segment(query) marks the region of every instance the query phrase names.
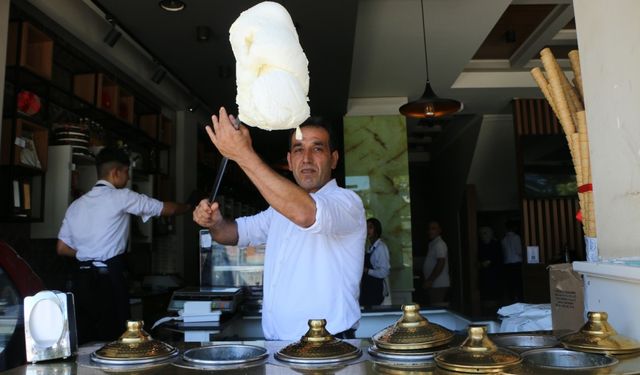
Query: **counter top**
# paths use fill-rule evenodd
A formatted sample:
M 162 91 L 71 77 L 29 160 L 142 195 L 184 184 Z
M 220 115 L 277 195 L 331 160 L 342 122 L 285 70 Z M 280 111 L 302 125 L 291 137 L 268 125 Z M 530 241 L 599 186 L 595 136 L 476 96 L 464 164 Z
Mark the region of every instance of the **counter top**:
M 274 359 L 273 353 L 290 342 L 280 341 L 253 341 L 235 342 L 265 347 L 269 352 L 269 358 L 256 364 L 252 367 L 244 367 L 239 369 L 219 371 L 209 371 L 209 373 L 229 373 L 254 375 L 277 374 L 297 374 L 301 373 L 354 375 L 359 374 L 441 374 L 445 375 L 460 374 L 443 370 L 436 367 L 432 361 L 419 366 L 408 364 L 403 367 L 399 367 L 372 357 L 367 353 L 367 349 L 371 343 L 370 340 L 347 340 L 362 349 L 363 353 L 362 357 L 340 365 L 317 367 L 310 366 L 304 367 L 294 367 Z M 118 372 L 124 374 L 130 373 L 159 374 L 192 374 L 201 373 L 201 370 L 178 367 L 180 357 L 174 362 L 151 365 L 144 367 L 130 367 L 125 370 L 102 367 L 90 361 L 89 354 L 103 345 L 96 343 L 81 347 L 78 356 L 64 360 L 58 360 L 26 365 L 5 372 L 5 374 L 12 375 L 50 374 L 63 375 L 71 374 L 88 375 Z M 560 374 L 564 373 L 574 375 L 601 374 L 640 374 L 640 355 L 628 357 L 617 357 L 620 361 L 617 365 L 597 371 L 555 370 L 546 370 L 519 365 L 505 370 L 502 374 L 514 375 L 547 374 Z M 185 350 L 196 345 L 183 343 L 178 346 L 181 350 Z M 215 342 L 206 345 L 212 345 L 230 342 Z

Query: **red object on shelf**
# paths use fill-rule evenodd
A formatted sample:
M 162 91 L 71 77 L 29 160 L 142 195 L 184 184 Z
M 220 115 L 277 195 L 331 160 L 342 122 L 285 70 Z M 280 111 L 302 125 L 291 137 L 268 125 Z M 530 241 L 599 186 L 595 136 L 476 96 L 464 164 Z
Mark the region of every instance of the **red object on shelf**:
M 578 210 L 575 217 L 576 217 L 576 219 L 580 222 L 582 222 L 582 214 L 581 210 Z
M 41 107 L 41 102 L 39 97 L 34 93 L 29 91 L 23 90 L 18 93 L 18 102 L 17 107 L 19 111 L 31 116 L 36 114 L 40 111 Z
M 111 97 L 108 91 L 107 90 L 103 90 L 102 95 L 102 107 L 106 109 L 110 109 L 112 104 Z

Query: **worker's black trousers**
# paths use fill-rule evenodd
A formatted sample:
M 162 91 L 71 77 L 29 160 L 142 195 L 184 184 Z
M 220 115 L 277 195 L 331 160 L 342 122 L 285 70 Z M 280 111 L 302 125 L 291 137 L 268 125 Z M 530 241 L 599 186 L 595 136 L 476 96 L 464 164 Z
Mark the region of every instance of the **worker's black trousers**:
M 125 275 L 125 260 L 123 255 L 119 255 L 104 262 L 108 267 L 96 267 L 91 261 L 79 262 L 79 267 L 74 282 L 73 291 L 75 299 L 78 331 L 78 342 L 81 344 L 92 341 L 111 341 L 117 339 L 126 329 L 126 322 L 130 316 L 128 287 Z

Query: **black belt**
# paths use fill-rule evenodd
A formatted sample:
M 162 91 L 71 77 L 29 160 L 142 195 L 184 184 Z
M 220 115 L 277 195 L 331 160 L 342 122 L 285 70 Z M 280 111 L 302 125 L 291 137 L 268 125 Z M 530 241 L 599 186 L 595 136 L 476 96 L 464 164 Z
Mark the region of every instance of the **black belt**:
M 111 258 L 107 260 L 101 261 L 103 260 L 94 260 L 78 261 L 78 265 L 81 270 L 94 269 L 103 269 L 108 270 L 109 268 L 120 267 L 124 266 L 124 252 Z M 101 267 L 94 265 L 94 262 L 100 262 L 106 264 L 107 267 Z

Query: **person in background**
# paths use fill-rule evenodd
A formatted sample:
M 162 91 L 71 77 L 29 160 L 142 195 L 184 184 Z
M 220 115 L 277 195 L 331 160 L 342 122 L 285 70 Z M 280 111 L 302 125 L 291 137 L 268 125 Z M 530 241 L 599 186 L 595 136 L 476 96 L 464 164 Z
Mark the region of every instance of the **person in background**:
M 478 270 L 479 288 L 482 306 L 491 309 L 497 307 L 498 302 L 501 298 L 502 293 L 502 289 L 498 282 L 502 273 L 502 251 L 500 242 L 496 239 L 492 228 L 487 226 L 479 228 L 478 260 L 479 264 Z
M 430 221 L 428 225 L 428 237 L 430 241 L 428 247 L 428 251 L 423 266 L 423 275 L 424 277 L 422 287 L 427 292 L 429 299 L 430 305 L 441 305 L 446 302 L 450 285 L 448 257 L 448 248 L 441 236 L 442 230 L 438 221 Z
M 58 235 L 57 248 L 58 255 L 77 258 L 79 269 L 74 278 L 73 287 L 75 302 L 79 344 L 91 341 L 109 341 L 117 339 L 126 329 L 126 323 L 130 315 L 128 287 L 125 275 L 125 256 L 130 224 L 130 214 L 140 216 L 145 221 L 154 216 L 170 216 L 184 213 L 190 210 L 190 205 L 168 201 L 163 202 L 125 188 L 129 179 L 130 158 L 123 149 L 107 148 L 101 150 L 96 159 L 97 175 L 99 179 L 91 190 L 74 201 L 68 208 Z
M 359 301 L 361 306 L 367 306 L 380 305 L 388 292 L 385 280 L 388 277 L 390 269 L 390 261 L 388 248 L 381 238 L 382 230 L 382 226 L 379 220 L 375 218 L 369 218 L 367 221 L 367 237 L 371 246 L 365 251 L 364 266 L 364 270 L 360 286 L 360 297 Z
M 521 237 L 516 233 L 519 227 L 518 222 L 511 220 L 506 223 L 507 232 L 501 242 L 504 267 L 504 281 L 506 285 L 506 292 L 507 302 L 511 303 L 517 301 L 523 301 L 522 274 L 522 265 L 523 253 Z
M 209 137 L 221 154 L 236 162 L 271 206 L 256 215 L 230 219 L 224 218 L 220 212 L 218 203 L 202 200 L 193 214 L 194 221 L 209 230 L 214 240 L 220 244 L 242 246 L 266 244 L 264 260 L 262 322 L 263 332 L 267 340 L 298 340 L 308 329 L 308 319 L 326 318 L 328 332 L 339 338 L 353 338 L 361 315 L 358 301 L 360 280 L 362 275 L 366 234 L 365 212 L 362 201 L 355 192 L 339 187 L 331 175 L 337 164 L 339 155 L 329 125 L 319 118 L 310 118 L 299 126 L 303 139 L 296 139 L 294 130 L 289 133 L 288 169 L 293 173 L 295 183 L 277 173 L 264 162 L 252 147 L 249 130 L 243 124 L 236 130 L 233 125 L 236 120 L 221 108 L 218 116 L 212 116 L 213 129 L 207 128 Z

